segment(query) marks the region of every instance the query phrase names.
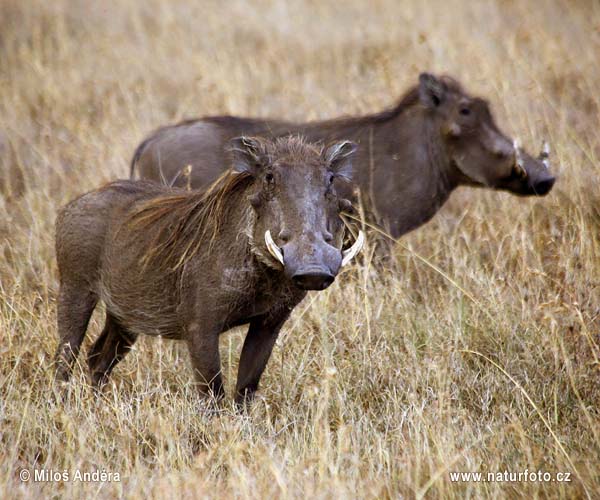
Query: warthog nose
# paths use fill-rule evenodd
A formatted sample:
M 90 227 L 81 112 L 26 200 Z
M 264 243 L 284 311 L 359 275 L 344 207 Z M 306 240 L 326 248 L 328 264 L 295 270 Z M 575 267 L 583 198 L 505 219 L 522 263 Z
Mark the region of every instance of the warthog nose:
M 551 176 L 543 179 L 539 180 L 532 185 L 532 188 L 535 194 L 542 196 L 547 194 L 552 188 L 557 178 Z
M 324 290 L 333 283 L 335 276 L 323 269 L 312 269 L 308 270 L 300 270 L 292 276 L 293 283 L 299 288 L 306 290 Z

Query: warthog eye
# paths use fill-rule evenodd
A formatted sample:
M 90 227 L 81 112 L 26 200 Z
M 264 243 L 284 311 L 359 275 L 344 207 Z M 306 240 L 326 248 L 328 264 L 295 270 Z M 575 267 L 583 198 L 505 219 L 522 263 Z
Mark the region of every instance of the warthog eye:
M 272 183 L 274 179 L 274 178 L 273 174 L 269 172 L 265 175 L 265 179 L 268 183 Z
M 464 116 L 469 116 L 471 114 L 471 110 L 468 108 L 464 107 L 459 110 L 460 114 Z

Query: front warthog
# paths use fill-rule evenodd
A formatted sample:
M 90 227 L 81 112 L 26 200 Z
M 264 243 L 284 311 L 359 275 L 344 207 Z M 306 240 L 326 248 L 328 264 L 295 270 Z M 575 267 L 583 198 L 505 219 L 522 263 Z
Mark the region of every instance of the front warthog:
M 245 134 L 270 135 L 278 136 L 290 133 L 302 133 L 312 141 L 346 138 L 361 144 L 354 166 L 354 181 L 361 191 L 369 216 L 389 229 L 392 236 L 397 237 L 427 222 L 441 207 L 455 188 L 461 185 L 478 186 L 509 191 L 518 195 L 545 195 L 552 189 L 555 179 L 548 170 L 548 151 L 545 147 L 536 159 L 519 148 L 517 143 L 499 131 L 486 100 L 468 95 L 456 81 L 448 77 L 439 78 L 425 73 L 420 76 L 418 85 L 408 91 L 395 107 L 372 115 L 301 124 L 270 120 L 229 117 L 209 117 L 188 121 L 156 131 L 139 145 L 132 161 L 131 176 L 137 172 L 140 177 L 155 181 L 200 187 L 213 181 L 220 173 L 225 162 L 224 145 L 229 138 Z M 184 175 L 188 166 L 192 168 L 189 179 Z
M 118 181 L 79 197 L 60 211 L 56 227 L 56 250 L 60 280 L 58 304 L 58 326 L 60 341 L 56 356 L 58 380 L 68 380 L 93 310 L 100 299 L 106 304 L 106 321 L 103 331 L 90 350 L 88 360 L 93 386 L 104 384 L 115 365 L 125 356 L 140 333 L 187 341 L 200 391 L 220 397 L 223 393 L 218 346 L 219 334 L 233 327 L 250 323 L 239 363 L 236 398 L 239 403 L 255 392 L 281 326 L 308 291 L 328 288 L 341 268 L 359 251 L 363 240 L 362 232 L 349 250 L 341 251 L 344 226 L 339 214 L 350 203 L 337 195 L 333 181 L 337 178 L 349 181 L 355 144 L 345 141 L 323 148 L 293 138 L 283 138 L 272 142 L 254 138 L 235 138 L 230 144 L 235 164 L 205 192 L 171 189 L 145 181 Z

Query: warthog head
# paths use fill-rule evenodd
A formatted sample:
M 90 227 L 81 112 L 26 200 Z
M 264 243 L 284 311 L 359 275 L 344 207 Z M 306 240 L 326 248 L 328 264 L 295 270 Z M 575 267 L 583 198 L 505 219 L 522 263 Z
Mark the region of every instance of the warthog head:
M 343 141 L 324 148 L 307 143 L 296 137 L 283 137 L 272 142 L 257 138 L 239 137 L 230 142 L 236 171 L 250 174 L 254 179 L 250 200 L 255 216 L 252 238 L 256 253 L 271 266 L 282 268 L 285 274 L 297 287 L 307 290 L 321 290 L 327 288 L 334 280 L 340 268 L 348 262 L 359 251 L 364 239 L 362 232 L 350 249 L 342 251 L 344 225 L 339 212 L 349 207 L 350 202 L 337 196 L 333 181 L 337 178 L 351 181 L 351 161 L 356 149 L 355 143 Z
M 433 119 L 440 132 L 445 151 L 451 165 L 457 172 L 460 184 L 480 185 L 509 191 L 519 195 L 545 195 L 551 190 L 555 182 L 555 177 L 549 171 L 549 147 L 545 142 L 538 157 L 534 158 L 520 148 L 518 140 L 511 140 L 500 131 L 495 122 L 487 102 L 480 98 L 466 95 L 457 82 L 447 77 L 438 78 L 430 74 L 425 73 L 420 75 L 419 90 L 419 99 L 428 108 Z

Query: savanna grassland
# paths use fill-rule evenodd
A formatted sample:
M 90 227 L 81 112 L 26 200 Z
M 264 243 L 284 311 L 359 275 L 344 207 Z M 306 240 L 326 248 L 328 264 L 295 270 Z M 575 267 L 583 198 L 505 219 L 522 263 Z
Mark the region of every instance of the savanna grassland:
M 171 496 L 275 498 L 436 498 L 527 497 L 596 498 L 600 496 L 600 283 L 600 2 L 379 0 L 336 2 L 232 1 L 174 2 L 1 0 L 0 17 L 0 496 L 20 498 L 159 498 Z M 146 337 L 116 370 L 100 398 L 88 386 L 83 355 L 64 396 L 52 385 L 57 277 L 53 246 L 56 209 L 75 196 L 128 173 L 128 164 L 136 144 L 155 127 L 188 117 L 225 113 L 306 120 L 379 110 L 394 103 L 423 70 L 454 75 L 473 93 L 488 97 L 501 128 L 535 151 L 546 136 L 554 147 L 553 169 L 560 178 L 547 198 L 522 198 L 487 190 L 458 189 L 434 220 L 398 242 L 390 270 L 372 265 L 369 245 L 362 260 L 322 293 L 310 293 L 284 328 L 262 381 L 260 395 L 247 415 L 237 415 L 229 398 L 215 414 L 195 393 L 185 345 Z M 450 482 L 450 471 L 517 472 L 525 471 L 570 472 L 572 482 Z M 21 482 L 22 468 L 119 472 L 121 482 Z M 221 353 L 229 396 L 245 331 L 239 329 L 222 336 Z M 83 353 L 100 331 L 104 314 L 95 312 Z

